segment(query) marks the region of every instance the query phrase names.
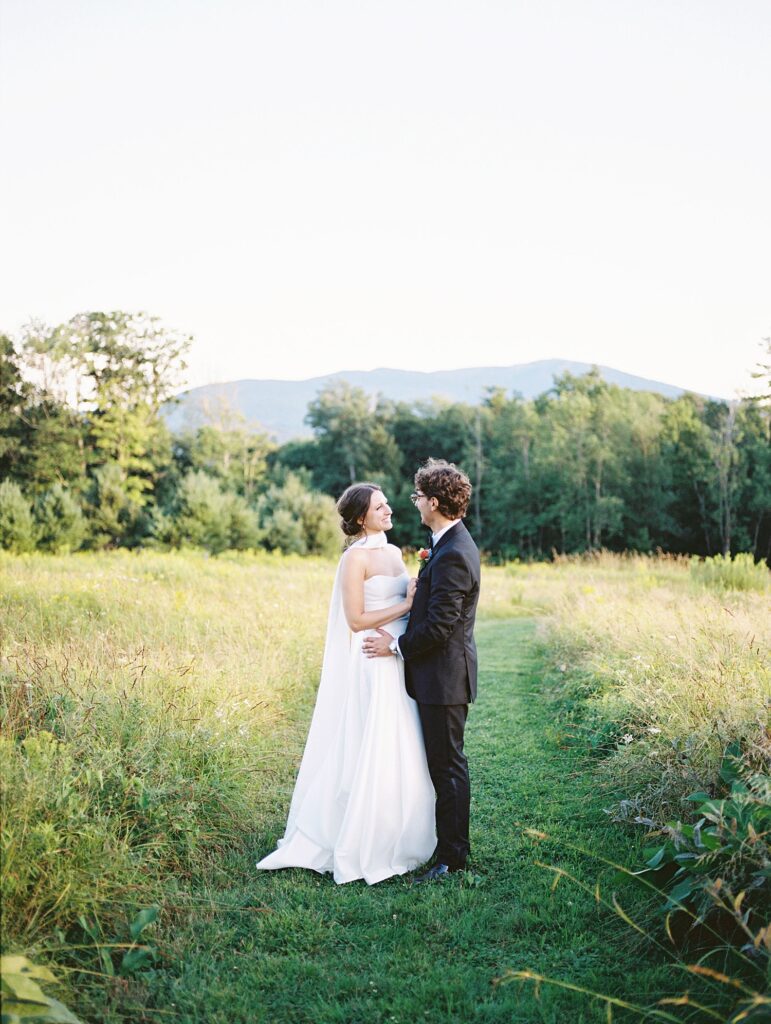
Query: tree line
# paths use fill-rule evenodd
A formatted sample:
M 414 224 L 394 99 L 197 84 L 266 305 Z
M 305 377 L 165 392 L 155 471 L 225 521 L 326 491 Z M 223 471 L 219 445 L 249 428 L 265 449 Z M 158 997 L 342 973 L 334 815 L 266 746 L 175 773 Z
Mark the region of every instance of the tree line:
M 54 328 L 32 323 L 15 337 L 0 334 L 0 546 L 16 551 L 197 546 L 216 551 L 261 547 L 305 554 L 332 554 L 341 546 L 333 501 L 352 480 L 371 479 L 383 487 L 394 509 L 393 541 L 403 546 L 423 544 L 425 536 L 409 498 L 415 468 L 429 456 L 446 458 L 467 471 L 475 488 L 467 522 L 479 544 L 491 557 L 532 559 L 602 548 L 707 555 L 750 552 L 759 560 L 771 556 L 771 415 L 767 399 L 723 402 L 688 393 L 675 399 L 607 384 L 596 370 L 579 377 L 567 373 L 555 379 L 553 388 L 531 401 L 493 388 L 476 405 L 436 400 L 410 404 L 372 397 L 343 381 L 321 390 L 307 410 L 313 437 L 279 444 L 226 409 L 214 423 L 171 435 L 162 412 L 180 386 L 190 339 L 162 327 L 154 317 L 115 312 L 81 314 Z

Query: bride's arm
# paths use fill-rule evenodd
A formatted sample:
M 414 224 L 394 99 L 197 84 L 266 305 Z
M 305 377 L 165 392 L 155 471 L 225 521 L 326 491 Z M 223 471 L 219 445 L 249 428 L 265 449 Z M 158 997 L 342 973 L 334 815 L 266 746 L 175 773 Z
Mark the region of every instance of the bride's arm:
M 364 586 L 366 563 L 365 553 L 357 550 L 350 550 L 345 555 L 341 573 L 342 596 L 344 613 L 349 627 L 353 632 L 375 629 L 409 613 L 412 605 L 412 595 L 400 602 L 383 609 L 366 612 L 364 608 Z

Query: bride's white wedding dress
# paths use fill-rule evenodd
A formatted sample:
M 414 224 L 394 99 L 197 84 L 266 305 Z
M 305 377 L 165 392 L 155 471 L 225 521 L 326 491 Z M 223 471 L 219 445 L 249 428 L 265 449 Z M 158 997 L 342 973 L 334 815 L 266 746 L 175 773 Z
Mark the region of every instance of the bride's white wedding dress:
M 300 867 L 332 873 L 337 884 L 362 878 L 370 884 L 407 872 L 428 860 L 435 848 L 435 795 L 428 771 L 417 705 L 405 692 L 403 659 L 395 656 L 368 659 L 361 653 L 362 639 L 373 631 L 351 633 L 343 616 L 339 566 L 331 603 L 323 669 L 314 714 L 292 800 L 285 834 L 275 851 L 257 863 L 259 869 Z M 398 576 L 375 575 L 364 581 L 365 611 L 385 609 L 404 600 L 409 578 L 406 571 Z M 407 619 L 397 619 L 382 627 L 396 637 L 405 631 Z M 370 547 L 386 544 L 384 533 L 361 542 Z

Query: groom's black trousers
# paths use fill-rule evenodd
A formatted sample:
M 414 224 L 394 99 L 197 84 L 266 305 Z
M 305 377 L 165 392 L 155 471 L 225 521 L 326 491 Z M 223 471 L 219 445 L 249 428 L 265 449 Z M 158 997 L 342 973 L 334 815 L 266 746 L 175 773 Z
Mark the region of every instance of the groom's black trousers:
M 468 710 L 468 705 L 430 705 L 418 703 L 430 775 L 436 792 L 436 825 L 438 841 L 435 853 L 436 862 L 448 864 L 452 869 L 464 867 L 470 850 L 469 829 L 470 786 L 467 760 L 463 752 L 464 731 Z

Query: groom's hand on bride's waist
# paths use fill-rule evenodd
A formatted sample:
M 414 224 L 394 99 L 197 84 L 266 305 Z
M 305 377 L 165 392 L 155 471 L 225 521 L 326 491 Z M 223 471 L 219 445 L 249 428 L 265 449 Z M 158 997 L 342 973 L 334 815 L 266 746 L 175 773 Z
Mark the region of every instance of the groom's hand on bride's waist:
M 392 647 L 394 640 L 393 636 L 383 629 L 379 627 L 377 630 L 378 636 L 371 636 L 365 637 L 362 643 L 362 651 L 368 658 L 388 656 L 392 656 L 396 653 Z

